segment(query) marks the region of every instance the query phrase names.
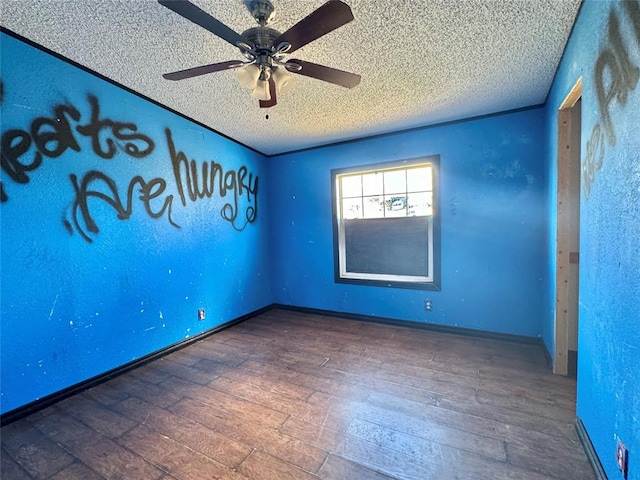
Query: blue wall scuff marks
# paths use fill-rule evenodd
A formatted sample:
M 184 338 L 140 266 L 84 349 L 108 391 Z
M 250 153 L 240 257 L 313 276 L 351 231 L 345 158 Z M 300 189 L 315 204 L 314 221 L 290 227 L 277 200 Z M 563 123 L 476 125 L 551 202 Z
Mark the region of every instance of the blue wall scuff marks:
M 577 80 L 582 77 L 582 164 L 577 412 L 610 479 L 619 478 L 614 456 L 618 438 L 629 448 L 629 480 L 640 480 L 640 50 L 640 1 L 584 0 L 545 106 L 380 136 L 267 158 L 3 33 L 0 102 L 2 121 L 2 170 L 0 198 L 2 414 L 273 303 L 360 314 L 542 338 L 550 353 L 554 351 L 555 266 L 558 108 Z M 441 292 L 344 284 L 334 282 L 331 170 L 440 154 Z M 206 319 L 198 321 L 198 310 L 206 308 Z M 425 299 L 432 300 L 432 311 L 424 311 Z
M 535 337 L 539 335 L 545 302 L 539 298 L 546 284 L 546 231 L 545 216 L 546 188 L 544 150 L 544 108 L 535 108 L 519 112 L 421 129 L 274 157 L 270 159 L 270 215 L 274 295 L 277 303 L 499 332 Z M 331 197 L 331 169 L 399 160 L 434 154 L 440 154 L 440 185 L 442 290 L 438 292 L 341 284 L 334 282 Z M 433 311 L 426 312 L 423 305 L 428 296 L 433 302 Z
M 550 251 L 549 272 L 555 271 L 555 172 L 557 168 L 557 110 L 577 79 L 582 77 L 582 187 L 581 198 L 577 413 L 584 424 L 609 479 L 622 478 L 614 460 L 618 437 L 629 447 L 629 480 L 640 480 L 640 352 L 638 345 L 640 338 L 640 183 L 640 4 L 638 0 L 609 2 L 586 0 L 582 7 L 547 102 L 548 147 L 550 188 L 550 230 L 548 243 Z M 551 299 L 544 327 L 544 340 L 551 352 L 554 347 L 553 332 L 554 280 L 551 276 L 549 290 Z
M 266 158 L 20 41 L 2 33 L 2 188 L 1 219 L 2 409 L 3 413 L 102 373 L 272 303 L 269 280 L 267 222 L 258 212 L 267 205 L 266 168 Z M 198 308 L 207 308 L 206 320 L 198 321 Z

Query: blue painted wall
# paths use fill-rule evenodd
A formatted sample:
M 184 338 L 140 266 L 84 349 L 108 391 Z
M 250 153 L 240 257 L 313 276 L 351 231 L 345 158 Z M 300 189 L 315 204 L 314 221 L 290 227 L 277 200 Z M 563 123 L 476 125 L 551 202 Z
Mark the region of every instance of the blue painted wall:
M 640 4 L 638 0 L 615 2 L 587 0 L 583 5 L 556 77 L 547 105 L 549 177 L 553 178 L 557 168 L 556 141 L 557 109 L 578 78 L 582 75 L 582 166 L 580 266 L 577 413 L 582 420 L 610 480 L 622 478 L 615 462 L 617 440 L 621 438 L 629 449 L 629 480 L 640 480 L 640 302 Z M 553 348 L 553 317 L 548 315 L 544 338 L 549 348 Z M 549 236 L 550 249 L 553 253 L 556 232 L 552 229 Z M 555 210 L 551 207 L 551 225 L 555 225 Z M 550 281 L 550 293 L 556 289 Z M 551 271 L 555 269 L 552 254 Z
M 268 159 L 7 36 L 2 34 L 2 121 L 3 151 L 12 150 L 20 164 L 6 160 L 2 175 L 4 196 L 0 209 L 2 412 L 8 411 L 274 302 L 530 336 L 540 335 L 553 352 L 556 149 L 556 110 L 577 79 L 583 76 L 583 184 L 581 204 L 581 249 L 578 410 L 610 479 L 620 478 L 613 458 L 618 437 L 630 448 L 630 480 L 640 480 L 640 351 L 640 223 L 640 83 L 636 76 L 640 61 L 640 33 L 629 16 L 640 3 L 585 0 L 545 107 L 422 129 L 284 155 Z M 441 154 L 442 290 L 438 292 L 334 284 L 330 169 L 434 154 Z M 258 195 L 235 199 L 236 188 L 182 204 L 179 187 L 187 188 L 186 172 L 172 167 L 171 143 L 199 166 L 217 164 L 225 171 L 260 177 Z M 83 134 L 75 127 L 92 123 L 91 114 L 99 108 L 98 118 L 132 125 L 104 126 L 94 147 L 90 127 Z M 63 132 L 68 123 L 72 128 L 60 137 L 67 149 L 55 158 L 60 143 L 46 137 L 46 132 Z M 73 106 L 59 122 L 53 121 L 55 105 Z M 107 148 L 112 138 L 116 151 L 108 160 L 96 153 Z M 257 203 L 259 214 L 255 222 L 244 225 Z M 433 312 L 424 312 L 424 299 L 433 299 Z M 612 12 L 617 16 L 619 36 L 610 25 Z M 206 320 L 197 321 L 197 308 L 206 308 Z M 131 211 L 126 194 L 132 183 Z M 91 219 L 100 231 L 91 232 Z M 45 153 L 39 166 L 38 151 Z
M 267 206 L 266 158 L 9 36 L 2 34 L 2 98 L 3 200 L 0 212 L 2 282 L 1 287 L 1 341 L 2 413 L 11 410 L 272 303 L 269 278 L 267 223 L 263 213 Z M 180 151 L 202 171 L 203 165 L 217 166 L 224 171 L 227 186 L 223 195 L 218 184 L 212 195 L 190 200 L 186 167 L 179 157 Z M 53 109 L 63 104 L 68 110 L 57 120 Z M 206 308 L 205 321 L 197 320 L 198 308 Z M 259 214 L 253 223 L 248 221 L 257 205 Z M 252 189 L 240 191 L 241 182 Z M 183 205 L 179 187 L 186 196 Z
M 283 304 L 386 317 L 537 337 L 541 332 L 541 317 L 545 315 L 547 275 L 546 181 L 544 108 L 530 110 L 411 131 L 320 148 L 270 158 L 270 231 L 273 254 L 272 268 L 275 301 Z M 391 161 L 433 154 L 440 154 L 442 267 L 442 290 L 434 291 L 385 288 L 334 283 L 331 195 L 331 169 Z M 433 312 L 424 311 L 424 300 L 433 299 Z

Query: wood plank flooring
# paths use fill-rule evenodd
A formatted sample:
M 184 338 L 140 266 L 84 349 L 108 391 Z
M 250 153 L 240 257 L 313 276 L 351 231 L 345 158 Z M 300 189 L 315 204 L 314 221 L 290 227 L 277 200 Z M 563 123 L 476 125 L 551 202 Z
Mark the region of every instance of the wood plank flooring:
M 475 338 L 281 310 L 270 311 L 2 428 L 1 434 L 1 474 L 7 480 L 179 479 L 296 480 L 408 480 L 595 479 L 575 432 L 575 380 L 552 375 L 538 346 Z

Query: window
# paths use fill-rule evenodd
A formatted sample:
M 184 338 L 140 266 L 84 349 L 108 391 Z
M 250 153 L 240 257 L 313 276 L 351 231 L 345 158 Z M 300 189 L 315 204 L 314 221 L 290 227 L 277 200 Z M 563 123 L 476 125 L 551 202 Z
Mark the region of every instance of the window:
M 335 278 L 337 282 L 396 287 L 440 290 L 438 190 L 438 173 L 439 155 L 405 161 L 332 171 L 334 211 L 334 248 Z

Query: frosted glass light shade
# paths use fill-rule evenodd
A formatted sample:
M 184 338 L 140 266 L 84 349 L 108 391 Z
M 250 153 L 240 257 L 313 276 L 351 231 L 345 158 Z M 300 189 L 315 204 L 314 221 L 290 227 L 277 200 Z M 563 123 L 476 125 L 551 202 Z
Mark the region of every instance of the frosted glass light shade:
M 284 68 L 274 68 L 272 73 L 278 92 L 282 94 L 286 93 L 291 90 L 294 84 L 294 78 L 286 72 Z
M 246 66 L 236 69 L 237 77 L 240 84 L 244 87 L 251 90 L 255 88 L 258 78 L 260 74 L 260 68 L 253 64 L 251 64 Z
M 269 101 L 271 98 L 269 86 L 269 82 L 266 80 L 257 80 L 257 84 L 252 93 L 252 97 L 264 101 Z

